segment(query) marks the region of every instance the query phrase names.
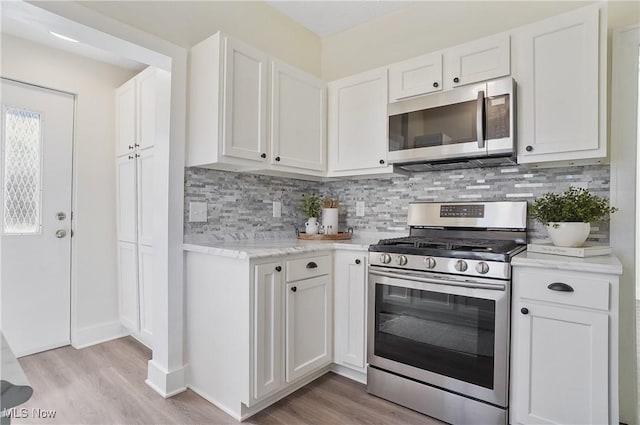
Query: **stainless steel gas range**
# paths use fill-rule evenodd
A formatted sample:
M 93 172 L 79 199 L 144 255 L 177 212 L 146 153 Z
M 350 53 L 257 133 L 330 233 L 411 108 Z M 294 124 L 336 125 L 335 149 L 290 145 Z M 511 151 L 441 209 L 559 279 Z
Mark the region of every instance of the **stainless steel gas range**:
M 413 203 L 409 205 L 408 218 L 411 234 L 407 237 L 383 240 L 369 248 L 368 349 L 368 392 L 453 424 L 507 424 L 508 401 L 509 337 L 511 258 L 526 248 L 526 202 L 487 202 L 483 203 Z

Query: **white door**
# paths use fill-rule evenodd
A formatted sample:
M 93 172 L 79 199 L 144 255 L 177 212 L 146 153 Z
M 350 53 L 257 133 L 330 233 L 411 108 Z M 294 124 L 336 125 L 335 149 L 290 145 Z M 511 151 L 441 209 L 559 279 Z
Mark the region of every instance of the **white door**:
M 124 155 L 133 151 L 138 143 L 137 131 L 136 130 L 137 126 L 136 123 L 137 119 L 136 108 L 136 81 L 132 79 L 116 90 L 116 126 L 117 132 L 116 155 Z
M 444 83 L 446 89 L 508 75 L 510 71 L 510 38 L 508 34 L 498 34 L 448 49 L 445 53 L 445 69 Z
M 138 243 L 143 245 L 152 246 L 153 224 L 153 200 L 154 182 L 153 177 L 154 148 L 148 148 L 140 151 L 136 153 L 137 161 L 137 217 Z
M 137 197 L 136 184 L 136 153 L 131 153 L 126 155 L 120 156 L 116 159 L 116 172 L 117 186 L 116 190 L 117 214 L 117 240 L 125 242 L 135 243 L 137 228 L 136 223 L 137 219 L 136 202 Z
M 334 297 L 334 339 L 335 343 L 334 356 L 334 361 L 340 364 L 363 369 L 365 365 L 366 305 L 366 255 L 348 252 L 349 253 L 337 253 L 335 258 Z
M 21 356 L 70 344 L 70 288 L 72 153 L 74 118 L 74 95 L 18 83 L 2 79 L 2 164 L 0 168 L 2 181 L 2 210 L 1 306 L 2 310 L 1 323 L 4 335 L 17 356 Z
M 286 284 L 285 328 L 286 338 L 286 381 L 291 382 L 332 362 L 332 358 L 331 281 L 327 275 Z
M 389 103 L 394 102 L 407 97 L 416 96 L 442 90 L 442 53 L 439 52 L 431 54 L 425 55 L 398 63 L 389 66 Z
M 138 245 L 138 276 L 139 288 L 140 310 L 140 337 L 144 343 L 151 347 L 152 343 L 152 321 L 153 317 L 152 310 L 152 291 L 153 287 L 152 282 L 152 271 L 153 251 L 152 247 L 143 245 Z
M 118 263 L 119 304 L 119 314 L 122 325 L 133 332 L 139 332 L 140 326 L 140 303 L 138 281 L 138 262 L 136 244 L 127 242 L 118 241 L 117 245 Z

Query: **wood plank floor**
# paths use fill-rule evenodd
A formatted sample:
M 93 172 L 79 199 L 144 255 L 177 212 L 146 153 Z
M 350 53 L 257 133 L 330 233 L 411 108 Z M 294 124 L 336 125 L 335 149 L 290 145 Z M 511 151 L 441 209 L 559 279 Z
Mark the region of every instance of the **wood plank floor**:
M 152 352 L 132 338 L 127 337 L 79 350 L 69 346 L 21 358 L 20 362 L 34 389 L 34 395 L 29 402 L 21 406 L 28 409 L 31 417 L 13 420 L 15 424 L 236 424 L 235 420 L 190 390 L 165 400 L 145 384 L 147 363 Z M 432 425 L 443 423 L 397 405 L 367 394 L 364 386 L 341 376 L 329 373 L 244 422 L 253 425 L 306 424 L 320 425 L 327 424 L 393 424 Z M 54 419 L 31 418 L 32 409 L 57 410 Z

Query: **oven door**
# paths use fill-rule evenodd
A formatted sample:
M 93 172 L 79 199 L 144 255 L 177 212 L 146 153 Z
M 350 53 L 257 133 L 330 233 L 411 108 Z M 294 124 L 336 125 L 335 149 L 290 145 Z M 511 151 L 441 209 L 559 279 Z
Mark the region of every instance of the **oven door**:
M 372 366 L 457 393 L 475 398 L 507 408 L 509 323 L 509 286 L 506 281 L 476 278 L 471 282 L 429 273 L 415 273 L 375 267 L 369 267 L 368 334 L 368 363 Z

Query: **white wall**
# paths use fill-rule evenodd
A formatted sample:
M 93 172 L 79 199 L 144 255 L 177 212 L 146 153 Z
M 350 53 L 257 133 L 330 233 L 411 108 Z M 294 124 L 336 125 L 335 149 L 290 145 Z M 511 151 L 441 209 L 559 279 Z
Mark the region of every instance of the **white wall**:
M 105 331 L 104 326 L 113 331 L 118 328 L 118 302 L 116 266 L 115 169 L 115 152 L 114 148 L 115 128 L 115 88 L 133 76 L 135 72 L 77 56 L 7 35 L 1 35 L 1 76 L 77 94 L 74 157 L 74 226 L 72 268 L 72 276 L 74 292 L 72 296 L 72 341 L 75 345 L 88 343 L 93 336 Z

